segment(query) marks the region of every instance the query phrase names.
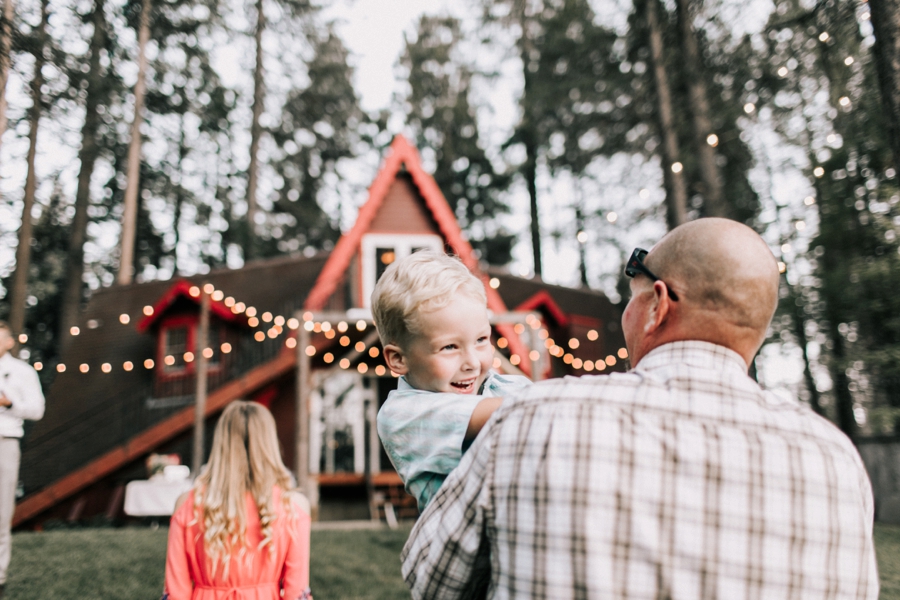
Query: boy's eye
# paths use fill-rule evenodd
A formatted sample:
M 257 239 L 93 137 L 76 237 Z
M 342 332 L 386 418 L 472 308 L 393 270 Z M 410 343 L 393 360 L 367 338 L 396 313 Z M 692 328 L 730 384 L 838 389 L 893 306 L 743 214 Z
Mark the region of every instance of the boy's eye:
M 488 342 L 489 338 L 488 336 L 483 336 L 477 339 L 478 344 L 479 343 L 484 343 Z
M 456 345 L 454 344 L 449 344 L 441 348 L 443 350 L 452 350 L 456 348 Z

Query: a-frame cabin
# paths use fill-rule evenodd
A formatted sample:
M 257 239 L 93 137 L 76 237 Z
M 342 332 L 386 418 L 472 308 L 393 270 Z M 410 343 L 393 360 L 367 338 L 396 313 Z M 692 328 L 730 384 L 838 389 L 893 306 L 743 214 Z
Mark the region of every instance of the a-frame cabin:
M 500 269 L 482 268 L 433 178 L 422 168 L 417 150 L 397 135 L 352 229 L 341 237 L 332 252 L 310 257 L 285 257 L 248 263 L 245 267 L 174 280 L 111 287 L 94 292 L 48 391 L 46 416 L 25 435 L 20 475 L 25 493 L 16 506 L 14 527 L 38 527 L 52 519 L 75 521 L 104 515 L 112 520 L 121 517 L 124 484 L 147 477 L 144 462 L 150 453 L 177 454 L 190 465 L 201 287 L 211 290 L 209 394 L 206 405 L 208 433 L 224 406 L 236 399 L 252 399 L 267 405 L 275 415 L 286 464 L 313 484 L 311 492 L 320 519 L 370 518 L 381 499 L 404 504 L 399 481 L 378 440 L 374 425 L 377 409 L 397 383 L 381 362 L 380 347 L 368 316 L 368 298 L 379 275 L 390 262 L 420 248 L 442 249 L 459 257 L 485 284 L 493 314 L 528 313 L 527 318 L 495 324 L 499 369 L 519 369 L 538 378 L 623 370 L 626 356 L 616 307 L 601 293 L 544 284 L 540 280 L 515 277 Z

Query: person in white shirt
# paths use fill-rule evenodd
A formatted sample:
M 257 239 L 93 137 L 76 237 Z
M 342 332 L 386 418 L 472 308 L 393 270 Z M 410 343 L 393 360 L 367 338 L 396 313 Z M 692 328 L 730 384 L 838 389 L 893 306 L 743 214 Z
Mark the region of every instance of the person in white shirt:
M 23 434 L 23 420 L 40 420 L 44 413 L 45 402 L 37 372 L 26 362 L 18 359 L 9 354 L 16 344 L 15 335 L 7 323 L 0 321 L 0 599 L 4 592 L 11 555 L 11 524 L 14 511 L 20 456 L 19 442 Z

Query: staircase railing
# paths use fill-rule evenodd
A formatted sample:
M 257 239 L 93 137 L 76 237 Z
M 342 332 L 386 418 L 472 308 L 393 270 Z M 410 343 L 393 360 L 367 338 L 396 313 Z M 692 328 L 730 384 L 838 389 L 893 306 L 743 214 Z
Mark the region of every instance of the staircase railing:
M 152 379 L 139 388 L 124 394 L 115 394 L 100 400 L 71 419 L 50 430 L 43 431 L 37 436 L 26 434 L 22 447 L 22 462 L 20 473 L 26 495 L 37 491 L 137 435 L 194 402 L 196 377 L 190 376 L 160 383 Z M 283 350 L 289 330 L 285 324 L 283 333 L 274 338 L 266 336 L 262 342 L 253 338 L 257 331 L 266 332 L 272 323 L 260 323 L 260 327 L 253 331 L 243 331 L 230 341 L 232 348 L 230 353 L 221 355 L 222 368 L 209 373 L 208 388 L 210 392 L 274 358 Z M 277 313 L 289 318 L 297 310 L 299 302 L 286 303 Z

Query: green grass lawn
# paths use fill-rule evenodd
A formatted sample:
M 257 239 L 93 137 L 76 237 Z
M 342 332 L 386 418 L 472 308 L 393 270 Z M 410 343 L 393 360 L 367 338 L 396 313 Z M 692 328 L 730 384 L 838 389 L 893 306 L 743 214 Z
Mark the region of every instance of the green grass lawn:
M 134 600 L 159 598 L 162 589 L 167 529 L 126 528 L 122 529 L 75 529 L 14 534 L 13 556 L 5 600 L 38 600 L 62 598 L 90 598 L 94 600 Z M 312 588 L 317 600 L 392 599 L 408 598 L 409 594 L 400 576 L 399 553 L 410 529 L 396 530 L 314 531 L 312 535 Z M 900 527 L 879 525 L 875 531 L 882 585 L 881 600 L 900 600 Z

